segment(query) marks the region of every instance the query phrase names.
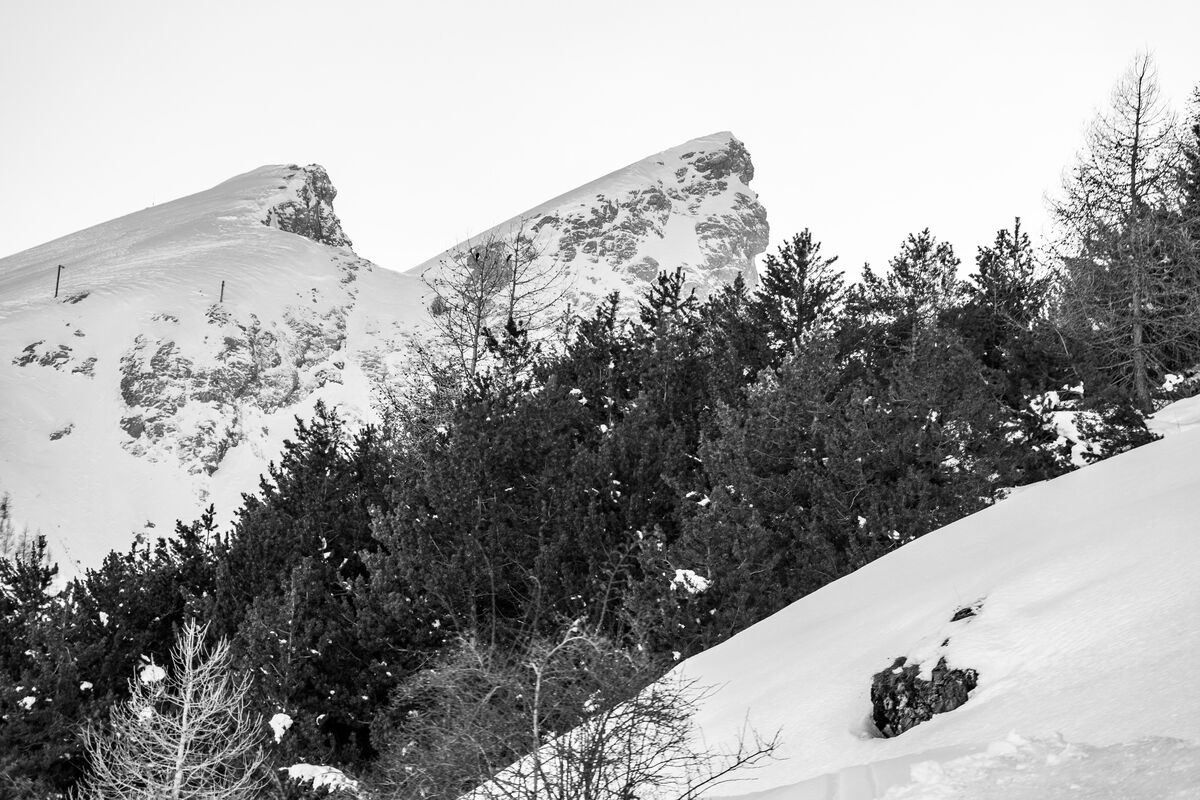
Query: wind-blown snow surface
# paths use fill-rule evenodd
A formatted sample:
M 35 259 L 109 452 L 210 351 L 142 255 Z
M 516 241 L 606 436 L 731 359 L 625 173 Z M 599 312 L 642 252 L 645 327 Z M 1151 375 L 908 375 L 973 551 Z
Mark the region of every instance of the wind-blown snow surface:
M 194 519 L 210 501 L 226 519 L 293 431 L 295 415 L 308 419 L 318 398 L 338 407 L 352 420 L 370 419 L 373 388 L 384 379 L 412 321 L 423 317 L 416 278 L 378 268 L 346 247 L 335 247 L 279 229 L 275 207 L 307 208 L 317 229 L 333 215 L 312 196 L 318 169 L 267 165 L 203 192 L 137 212 L 0 260 L 0 490 L 12 494 L 15 520 L 47 535 L 67 574 L 77 562 L 94 567 L 110 548 L 125 549 L 136 531 L 152 536 L 170 533 L 175 518 Z M 59 298 L 53 298 L 56 267 L 64 264 Z
M 923 798 L 1196 797 L 1200 791 L 1200 695 L 1193 673 L 1200 654 L 1200 457 L 1200 397 L 1161 411 L 1154 422 L 1166 439 L 1025 490 L 984 511 L 938 530 L 822 589 L 679 667 L 689 677 L 719 689 L 699 712 L 697 723 L 709 746 L 729 742 L 747 721 L 760 732 L 781 731 L 780 759 L 748 774 L 749 782 L 722 786 L 714 794 L 795 799 Z M 966 704 L 892 739 L 877 738 L 870 717 L 870 678 L 902 655 L 931 668 L 942 655 L 953 666 L 978 669 L 979 684 Z M 956 609 L 981 602 L 978 615 L 951 622 Z

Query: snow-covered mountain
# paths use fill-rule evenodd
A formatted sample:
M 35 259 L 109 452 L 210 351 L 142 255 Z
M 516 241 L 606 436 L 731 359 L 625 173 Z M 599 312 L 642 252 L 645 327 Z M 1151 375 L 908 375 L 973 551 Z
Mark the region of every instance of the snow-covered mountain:
M 1025 488 L 993 507 L 937 530 L 815 593 L 678 667 L 684 675 L 716 690 L 702 705 L 696 722 L 708 746 L 729 744 L 748 723 L 761 733 L 780 732 L 779 758 L 714 794 L 774 800 L 865 800 L 869 798 L 1191 798 L 1200 788 L 1200 696 L 1190 672 L 1200 654 L 1200 580 L 1200 397 L 1168 407 L 1152 423 L 1165 439 L 1048 482 Z M 872 722 L 871 678 L 904 656 L 928 678 L 941 658 L 952 668 L 977 670 L 978 684 L 965 703 L 892 738 L 881 738 Z
M 294 414 L 307 415 L 318 398 L 337 404 L 351 417 L 370 417 L 372 393 L 412 321 L 421 318 L 417 280 L 379 268 L 354 254 L 331 205 L 335 193 L 322 167 L 264 166 L 203 192 L 107 222 L 0 261 L 0 490 L 11 493 L 16 521 L 47 534 L 58 558 L 94 566 L 110 547 L 126 547 L 133 533 L 169 533 L 175 518 L 191 519 L 207 503 L 216 502 L 227 516 L 294 427 Z M 59 296 L 53 297 L 58 265 L 63 265 Z
M 766 211 L 749 185 L 755 171 L 746 147 L 729 132 L 719 132 L 658 153 L 553 199 L 481 233 L 412 269 L 418 276 L 460 253 L 491 240 L 509 240 L 520 234 L 535 242 L 541 258 L 567 273 L 574 295 L 587 301 L 618 290 L 626 298 L 635 296 L 662 271 L 683 267 L 688 282 L 702 294 L 744 272 L 749 283 L 756 281 L 755 258 L 767 249 L 769 231 Z
M 0 260 L 0 492 L 10 493 L 16 523 L 45 533 L 64 568 L 96 565 L 109 549 L 126 547 L 133 535 L 169 533 L 176 518 L 192 519 L 211 502 L 227 520 L 293 430 L 296 415 L 306 419 L 319 399 L 336 406 L 353 422 L 373 419 L 378 390 L 401 374 L 411 336 L 428 323 L 424 265 L 402 273 L 380 268 L 355 254 L 332 205 L 336 193 L 324 168 L 290 165 L 261 167 L 200 193 L 133 213 Z M 684 266 L 697 285 L 710 286 L 741 270 L 753 272 L 753 257 L 766 248 L 765 213 L 747 184 L 754 170 L 743 144 L 725 132 L 695 140 L 626 167 L 495 228 L 503 233 L 524 219 L 576 282 L 575 301 L 616 289 L 635 294 L 660 269 Z

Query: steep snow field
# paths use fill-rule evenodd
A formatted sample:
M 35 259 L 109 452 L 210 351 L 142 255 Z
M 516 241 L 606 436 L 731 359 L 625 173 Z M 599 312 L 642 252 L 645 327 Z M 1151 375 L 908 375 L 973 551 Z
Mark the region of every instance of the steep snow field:
M 192 519 L 210 502 L 227 518 L 293 430 L 295 414 L 308 418 L 316 399 L 339 405 L 352 420 L 371 417 L 372 390 L 410 323 L 422 313 L 417 279 L 378 268 L 350 252 L 262 224 L 270 208 L 297 196 L 303 174 L 295 168 L 268 165 L 208 190 L 89 228 L 0 261 L 0 491 L 11 493 L 17 522 L 45 533 L 68 574 L 77 563 L 93 567 L 110 548 L 125 548 L 136 531 L 152 536 L 170 532 L 175 518 Z M 64 264 L 59 298 L 53 298 L 56 267 Z
M 1200 798 L 1200 691 L 1192 674 L 1200 650 L 1200 397 L 1167 407 L 1153 422 L 1166 439 L 1015 494 L 1003 502 L 928 535 L 803 599 L 677 669 L 716 691 L 698 714 L 698 727 L 710 747 L 730 743 L 746 722 L 762 733 L 781 732 L 780 758 L 746 775 L 748 781 L 720 786 L 713 794 L 771 800 L 864 800 L 868 798 Z M 892 665 L 899 655 L 931 668 L 942 655 L 952 667 L 978 669 L 980 682 L 965 705 L 889 740 L 878 737 L 871 722 L 871 675 Z M 980 603 L 977 615 L 951 622 L 956 609 Z

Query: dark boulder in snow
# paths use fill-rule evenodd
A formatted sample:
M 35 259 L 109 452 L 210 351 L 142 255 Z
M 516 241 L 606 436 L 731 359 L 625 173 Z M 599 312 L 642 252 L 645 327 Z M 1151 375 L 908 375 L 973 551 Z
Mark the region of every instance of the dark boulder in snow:
M 920 676 L 921 664 L 907 664 L 906 657 L 899 657 L 891 667 L 874 675 L 870 694 L 873 708 L 873 720 L 880 734 L 886 738 L 894 737 L 931 718 L 935 714 L 951 711 L 967 702 L 969 693 L 977 686 L 978 674 L 974 669 L 949 669 L 943 656 L 932 670 L 929 680 Z
M 351 247 L 352 243 L 343 230 L 339 219 L 334 212 L 332 204 L 337 192 L 323 166 L 312 164 L 302 168 L 293 165 L 294 172 L 286 176 L 294 197 L 271 207 L 264 221 L 265 225 L 303 236 L 317 242 L 337 247 Z

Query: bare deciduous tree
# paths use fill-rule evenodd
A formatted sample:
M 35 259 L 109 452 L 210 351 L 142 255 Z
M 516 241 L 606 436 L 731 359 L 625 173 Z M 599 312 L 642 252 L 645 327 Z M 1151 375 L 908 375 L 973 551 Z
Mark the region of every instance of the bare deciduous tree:
M 1148 54 L 1139 54 L 1113 90 L 1110 108 L 1094 119 L 1075 167 L 1065 179 L 1063 197 L 1052 205 L 1062 232 L 1063 289 L 1061 315 L 1066 329 L 1088 346 L 1098 369 L 1129 394 L 1144 412 L 1152 411 L 1152 389 L 1165 370 L 1164 355 L 1193 339 L 1200 320 L 1200 284 L 1194 264 L 1195 253 L 1178 211 L 1180 203 L 1178 175 L 1183 161 L 1178 122 L 1161 95 L 1153 62 Z
M 621 800 L 650 795 L 669 800 L 687 800 L 724 782 L 737 779 L 737 771 L 772 755 L 777 743 L 748 731 L 727 751 L 709 750 L 694 737 L 693 715 L 709 693 L 695 683 L 672 676 L 654 682 L 652 665 L 600 638 L 573 627 L 556 640 L 536 640 L 516 656 L 465 641 L 454 659 L 415 677 L 397 696 L 396 710 L 402 712 L 394 743 L 383 760 L 379 787 L 389 795 L 440 800 L 469 797 L 475 800 Z
M 476 375 L 485 351 L 485 336 L 490 331 L 496 336 L 510 323 L 529 333 L 534 333 L 552 323 L 554 317 L 549 312 L 563 300 L 569 288 L 561 262 L 546 256 L 535 228 L 524 219 L 506 234 L 493 232 L 452 252 L 421 277 L 433 295 L 429 308 L 435 329 L 435 343 L 462 378 Z
M 131 681 L 131 698 L 113 709 L 108 732 L 90 726 L 84 734 L 90 772 L 76 796 L 81 800 L 113 800 L 117 798 L 239 800 L 256 797 L 266 784 L 261 746 L 264 723 L 249 711 L 247 702 L 248 680 L 233 677 L 228 644 L 223 639 L 207 651 L 204 644 L 207 627 L 188 622 L 178 637 L 169 673 L 151 664 Z
M 560 651 L 604 646 L 586 634 L 569 632 L 559 643 L 538 653 L 526 664 L 534 677 L 533 711 L 529 716 L 530 754 L 499 773 L 473 793 L 474 800 L 631 800 L 649 795 L 667 800 L 691 800 L 719 785 L 739 778 L 739 772 L 771 756 L 778 745 L 777 736 L 766 739 L 747 728 L 729 750 L 707 750 L 695 739 L 694 715 L 711 691 L 673 673 L 645 687 L 626 699 L 605 696 L 600 689 L 587 698 L 583 707 L 586 716 L 579 725 L 564 733 L 546 732 L 540 726 L 545 681 L 559 679 Z

